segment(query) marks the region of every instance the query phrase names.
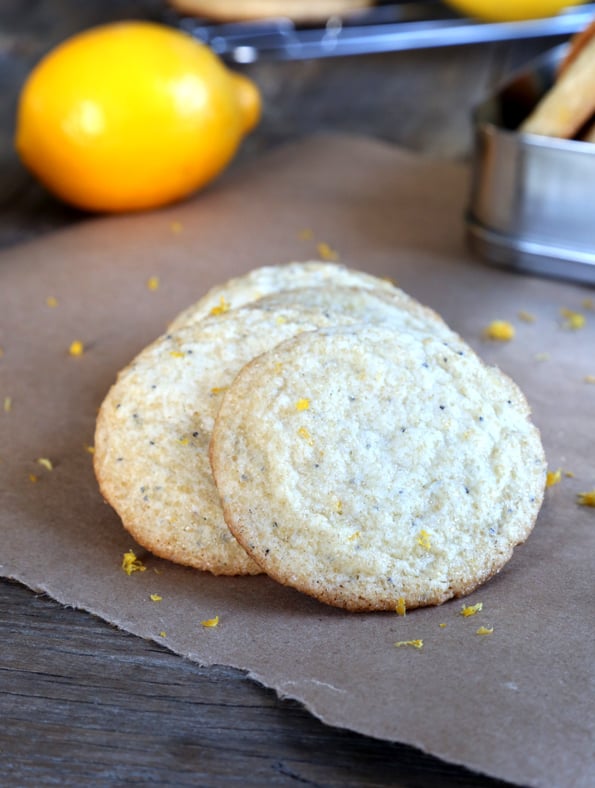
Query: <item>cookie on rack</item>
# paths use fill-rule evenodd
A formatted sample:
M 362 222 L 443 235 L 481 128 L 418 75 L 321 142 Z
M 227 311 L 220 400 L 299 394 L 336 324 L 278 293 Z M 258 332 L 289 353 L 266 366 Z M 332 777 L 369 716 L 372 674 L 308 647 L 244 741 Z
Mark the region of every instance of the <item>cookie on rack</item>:
M 298 23 L 322 22 L 333 16 L 342 15 L 367 8 L 373 4 L 373 0 L 170 0 L 170 4 L 178 11 L 195 16 L 207 18 L 222 22 L 239 21 L 267 18 L 287 17 Z
M 300 334 L 263 354 L 244 367 L 225 394 L 214 427 L 210 448 L 211 464 L 228 526 L 249 554 L 273 578 L 332 605 L 352 610 L 394 610 L 397 604 L 410 608 L 439 603 L 468 593 L 500 570 L 530 533 L 541 504 L 545 482 L 545 459 L 538 431 L 530 421 L 528 403 L 514 383 L 495 368 L 485 366 L 467 346 L 426 334 L 398 332 L 386 326 L 356 324 Z

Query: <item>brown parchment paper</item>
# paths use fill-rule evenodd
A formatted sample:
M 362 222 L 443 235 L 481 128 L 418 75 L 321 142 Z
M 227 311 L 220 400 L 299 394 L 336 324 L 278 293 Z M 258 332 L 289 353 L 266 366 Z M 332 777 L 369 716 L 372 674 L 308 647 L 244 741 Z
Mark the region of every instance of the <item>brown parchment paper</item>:
M 539 786 L 591 786 L 594 781 L 593 656 L 593 570 L 595 510 L 577 504 L 577 493 L 595 488 L 595 386 L 584 380 L 595 373 L 595 315 L 582 302 L 595 296 L 588 288 L 501 272 L 473 259 L 465 252 L 463 222 L 468 172 L 458 165 L 421 159 L 378 142 L 344 137 L 321 137 L 279 150 L 230 174 L 188 203 L 152 214 L 95 220 L 0 255 L 0 404 L 0 486 L 1 511 L 0 572 L 69 605 L 83 608 L 139 636 L 150 638 L 201 664 L 225 664 L 246 670 L 255 680 L 299 701 L 323 721 L 376 737 L 408 743 L 447 760 L 517 783 Z M 98 492 L 87 446 L 92 444 L 96 410 L 119 369 L 164 328 L 168 320 L 215 283 L 261 265 L 316 257 L 319 241 L 338 251 L 343 263 L 395 278 L 402 287 L 440 312 L 488 361 L 499 364 L 524 389 L 542 433 L 551 468 L 573 473 L 549 490 L 534 532 L 499 575 L 465 601 L 484 603 L 481 614 L 463 619 L 460 600 L 398 617 L 394 614 L 352 614 L 328 607 L 264 578 L 220 578 L 168 564 L 137 549 L 148 570 L 128 576 L 120 569 L 122 553 L 134 545 Z M 481 336 L 484 325 L 496 318 L 512 320 L 518 332 L 508 344 L 486 343 Z M 563 329 L 560 308 L 584 311 L 588 322 L 579 332 Z M 424 649 L 396 648 L 394 642 L 422 638 Z M 69 343 L 78 339 L 86 345 L 82 357 L 68 356 Z M 199 622 L 218 615 L 219 627 L 205 630 Z M 533 324 L 518 319 L 520 309 L 535 315 Z M 150 291 L 146 280 L 159 276 L 160 288 Z M 495 629 L 490 636 L 475 635 L 480 625 Z M 50 458 L 52 471 L 37 463 L 38 458 Z M 160 603 L 150 602 L 152 592 L 163 596 Z M 58 299 L 55 307 L 46 305 L 48 295 Z

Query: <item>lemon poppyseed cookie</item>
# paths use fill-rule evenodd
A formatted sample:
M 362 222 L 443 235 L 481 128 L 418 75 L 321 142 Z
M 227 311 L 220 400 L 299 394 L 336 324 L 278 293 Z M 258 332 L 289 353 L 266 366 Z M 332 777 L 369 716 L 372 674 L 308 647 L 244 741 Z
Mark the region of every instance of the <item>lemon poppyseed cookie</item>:
M 332 605 L 354 610 L 390 610 L 402 599 L 407 608 L 435 604 L 468 593 L 501 569 L 532 528 L 544 494 L 545 460 L 538 431 L 530 421 L 527 403 L 515 384 L 495 368 L 487 367 L 467 347 L 434 337 L 396 332 L 383 326 L 357 324 L 303 333 L 246 364 L 225 394 L 213 431 L 209 455 L 227 523 L 244 548 L 271 577 Z
M 445 339 L 462 342 L 461 338 L 447 325 L 437 313 L 417 301 L 398 288 L 390 290 L 344 286 L 334 284 L 323 287 L 307 287 L 285 290 L 262 297 L 248 305 L 272 312 L 289 307 L 313 309 L 318 310 L 333 322 L 345 322 L 343 318 L 350 318 L 357 322 L 388 325 L 397 330 L 413 331 L 440 336 Z
M 214 287 L 197 302 L 180 313 L 169 326 L 171 331 L 185 324 L 195 322 L 211 314 L 217 314 L 235 308 L 264 296 L 284 290 L 306 287 L 324 287 L 333 285 L 350 286 L 378 289 L 402 294 L 402 299 L 413 301 L 400 290 L 392 285 L 388 280 L 348 268 L 342 265 L 317 261 L 307 261 L 257 268 L 246 274 Z
M 283 340 L 301 331 L 312 330 L 329 323 L 328 319 L 313 310 L 280 309 L 273 313 L 252 308 L 235 310 L 212 317 L 161 337 L 143 351 L 120 375 L 101 406 L 96 426 L 94 464 L 101 492 L 120 516 L 124 526 L 140 544 L 161 557 L 218 574 L 253 574 L 261 571 L 231 535 L 225 523 L 209 465 L 208 448 L 213 422 L 223 393 L 243 364 Z

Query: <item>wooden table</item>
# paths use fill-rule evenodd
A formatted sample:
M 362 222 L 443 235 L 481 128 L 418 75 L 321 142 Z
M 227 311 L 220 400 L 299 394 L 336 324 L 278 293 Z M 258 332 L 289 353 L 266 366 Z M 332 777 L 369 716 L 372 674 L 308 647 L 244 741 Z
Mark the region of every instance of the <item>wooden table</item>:
M 219 786 L 224 785 L 411 786 L 504 786 L 399 744 L 387 743 L 325 726 L 294 702 L 282 701 L 235 670 L 223 667 L 203 668 L 81 612 L 65 608 L 11 581 L 0 581 L 0 748 L 3 764 L 0 784 L 9 786 L 142 784 Z M 512 69 L 555 43 L 538 41 L 301 62 L 259 63 L 246 68 L 264 92 L 265 112 L 261 127 L 247 140 L 233 167 L 272 147 L 322 129 L 372 135 L 420 152 L 460 159 L 470 154 L 472 107 Z M 4 248 L 84 219 L 84 215 L 58 203 L 25 173 L 12 150 L 14 114 L 19 88 L 32 64 L 53 45 L 77 30 L 100 22 L 124 18 L 159 18 L 162 8 L 157 0 L 40 0 L 32 4 L 3 0 L 0 10 L 0 245 Z

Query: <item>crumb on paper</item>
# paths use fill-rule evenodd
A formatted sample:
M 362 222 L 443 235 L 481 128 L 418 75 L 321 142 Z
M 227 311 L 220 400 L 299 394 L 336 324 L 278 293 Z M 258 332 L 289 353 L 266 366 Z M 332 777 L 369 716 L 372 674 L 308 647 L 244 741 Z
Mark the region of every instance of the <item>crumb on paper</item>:
M 577 497 L 579 505 L 591 507 L 595 507 L 595 489 L 587 492 L 579 493 Z
M 35 474 L 31 473 L 28 476 L 30 482 L 34 483 L 38 482 L 38 478 Z
M 351 542 L 357 539 L 361 536 L 361 532 L 358 530 L 353 533 L 347 538 L 347 541 Z
M 131 549 L 123 554 L 121 567 L 126 574 L 130 576 L 134 572 L 140 571 L 142 572 L 146 570 L 146 566 L 140 560 Z
M 187 437 L 183 437 L 185 438 L 179 438 L 177 442 L 182 445 L 184 446 L 188 445 L 189 441 L 189 438 Z
M 306 398 L 300 398 L 297 402 L 295 407 L 297 411 L 301 411 L 308 410 L 310 406 L 310 400 Z
M 431 543 L 430 536 L 426 530 L 422 529 L 418 534 L 417 543 L 420 546 L 425 550 L 431 550 Z
M 10 396 L 6 396 L 3 402 L 3 406 L 4 412 L 9 413 L 12 409 L 12 399 Z
M 483 609 L 483 602 L 479 602 L 473 605 L 465 606 L 461 609 L 460 614 L 461 616 L 466 617 L 474 616 Z
M 88 453 L 92 455 L 95 453 L 95 447 L 92 445 L 85 444 L 84 446 L 84 450 Z
M 45 468 L 49 471 L 53 471 L 53 465 L 52 461 L 48 458 L 46 458 L 42 457 L 37 459 L 38 464 L 39 464 Z
M 214 316 L 226 313 L 231 308 L 231 304 L 222 296 L 221 296 L 217 305 L 211 308 L 209 314 Z
M 178 234 L 182 232 L 183 228 L 183 224 L 179 221 L 172 221 L 170 224 L 170 229 L 173 234 Z
M 311 240 L 314 238 L 314 234 L 312 230 L 308 228 L 304 228 L 299 231 L 298 236 L 299 240 Z
M 324 242 L 317 243 L 317 252 L 321 259 L 328 262 L 335 262 L 339 260 L 339 255 L 337 251 L 331 247 L 328 243 Z
M 536 320 L 536 316 L 528 311 L 522 310 L 518 312 L 518 316 L 521 321 L 528 323 L 534 323 Z
M 79 340 L 75 340 L 70 344 L 68 353 L 72 356 L 75 357 L 81 356 L 84 352 L 84 345 L 82 341 Z
M 563 308 L 559 311 L 564 319 L 563 328 L 570 330 L 578 330 L 584 327 L 586 323 L 586 317 L 581 313 L 569 309 Z
M 212 387 L 211 389 L 211 393 L 215 395 L 217 395 L 225 392 L 230 387 L 226 386 L 222 386 L 220 387 Z
M 155 276 L 151 276 L 147 281 L 146 286 L 147 284 L 147 288 L 151 291 L 155 291 L 159 288 L 160 284 L 160 282 L 159 277 Z
M 495 628 L 491 627 L 480 626 L 476 631 L 477 636 L 478 635 L 489 635 L 493 633 L 494 629 Z
M 57 299 L 53 296 L 48 296 L 46 299 L 46 305 L 51 308 L 53 308 L 57 307 L 58 303 Z
M 423 639 L 413 639 L 411 640 L 399 641 L 394 643 L 395 647 L 409 646 L 420 650 L 423 646 Z
M 219 617 L 218 615 L 212 618 L 203 620 L 201 623 L 202 626 L 206 628 L 213 628 L 218 626 L 219 622 Z
M 558 469 L 555 471 L 547 471 L 546 478 L 546 487 L 551 487 L 557 484 L 561 481 L 562 475 L 562 469 Z
M 397 615 L 404 617 L 406 614 L 406 606 L 405 599 L 403 598 L 398 598 L 396 606 L 395 611 Z
M 535 353 L 534 359 L 539 362 L 543 362 L 549 360 L 550 358 L 550 354 L 546 352 L 541 352 L 536 354 Z
M 591 311 L 595 310 L 595 303 L 594 299 L 590 298 L 585 298 L 582 302 L 582 306 L 585 310 L 589 310 Z
M 162 596 L 156 593 L 152 593 L 151 595 L 150 593 L 150 600 L 153 602 L 161 602 L 163 598 L 162 597 Z
M 575 476 L 574 472 L 570 471 L 571 470 L 567 470 L 565 471 L 564 472 L 564 476 L 567 478 L 574 478 Z
M 590 384 L 595 384 L 595 375 L 588 375 L 584 377 L 584 382 Z
M 493 320 L 484 330 L 483 335 L 486 339 L 505 342 L 513 339 L 515 335 L 515 328 L 510 322 L 502 320 Z

